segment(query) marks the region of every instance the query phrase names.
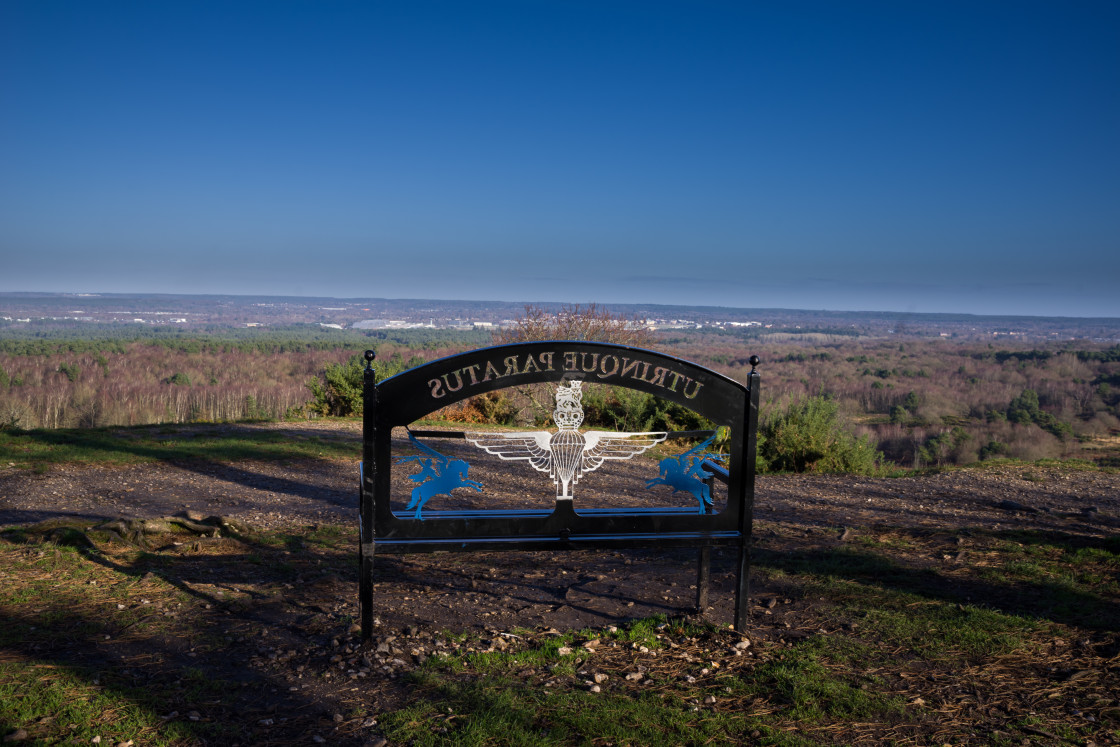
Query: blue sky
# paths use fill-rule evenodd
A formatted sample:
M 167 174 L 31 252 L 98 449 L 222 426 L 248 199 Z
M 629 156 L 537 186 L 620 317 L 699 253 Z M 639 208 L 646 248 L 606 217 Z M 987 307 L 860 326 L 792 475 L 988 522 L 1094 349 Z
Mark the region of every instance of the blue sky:
M 451 2 L 5 0 L 0 6 L 0 291 L 228 293 L 634 303 L 1120 317 L 1120 2 L 762 2 L 555 0 Z

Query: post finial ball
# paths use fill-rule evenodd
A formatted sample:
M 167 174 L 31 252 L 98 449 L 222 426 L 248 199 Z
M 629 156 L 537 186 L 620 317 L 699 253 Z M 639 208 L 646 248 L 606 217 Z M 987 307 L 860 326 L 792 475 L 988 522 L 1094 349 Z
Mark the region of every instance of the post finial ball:
M 760 359 L 758 355 L 751 355 L 748 360 L 753 369 L 755 367 L 760 363 Z
M 376 355 L 375 351 L 371 350 L 366 350 L 364 353 L 364 357 L 367 362 L 371 363 L 375 359 Z

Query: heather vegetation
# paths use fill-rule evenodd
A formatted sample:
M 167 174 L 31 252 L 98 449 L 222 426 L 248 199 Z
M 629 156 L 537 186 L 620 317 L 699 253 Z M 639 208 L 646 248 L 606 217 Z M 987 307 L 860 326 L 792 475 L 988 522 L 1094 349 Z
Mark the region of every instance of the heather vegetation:
M 87 427 L 314 417 L 323 414 L 343 414 L 338 407 L 322 406 L 309 386 L 356 356 L 355 348 L 375 347 L 386 362 L 405 359 L 410 365 L 445 354 L 456 348 L 395 343 L 366 339 L 358 346 L 348 344 L 332 348 L 304 347 L 302 343 L 270 340 L 258 345 L 231 341 L 135 342 L 97 346 L 93 341 L 55 342 L 42 352 L 0 353 L 0 427 L 15 428 Z
M 538 339 L 593 339 L 660 349 L 744 381 L 752 354 L 760 355 L 763 385 L 760 466 L 777 471 L 873 472 L 894 467 L 919 468 L 966 464 L 995 458 L 1036 459 L 1079 457 L 1116 467 L 1120 432 L 1120 347 L 1088 342 L 1063 342 L 1019 347 L 919 337 L 860 337 L 808 330 L 771 332 L 755 327 L 740 332 L 695 330 L 651 333 L 633 319 L 615 317 L 598 307 L 569 307 L 554 315 L 529 307 L 518 326 L 498 333 L 493 343 Z M 7 337 L 0 340 L 0 429 L 57 428 L 343 416 L 360 414 L 361 350 L 375 348 L 380 379 L 429 360 L 492 342 L 477 331 L 423 330 L 326 332 L 307 326 L 282 330 L 229 330 L 190 336 L 173 333 L 143 336 Z M 588 426 L 625 430 L 693 429 L 706 426 L 693 413 L 643 393 L 605 387 L 589 387 L 584 402 Z M 548 389 L 490 393 L 439 412 L 437 418 L 460 422 L 511 425 L 546 425 L 552 405 Z
M 966 464 L 997 457 L 1031 460 L 1077 456 L 1117 467 L 1116 450 L 1120 428 L 1120 347 L 1079 341 L 1016 349 L 985 344 L 924 339 L 866 339 L 848 340 L 810 338 L 800 342 L 696 333 L 690 336 L 676 335 L 672 352 L 741 380 L 749 370 L 749 354 L 762 357 L 764 420 L 814 396 L 834 403 L 836 416 L 856 438 L 867 437 L 892 464 L 914 468 Z

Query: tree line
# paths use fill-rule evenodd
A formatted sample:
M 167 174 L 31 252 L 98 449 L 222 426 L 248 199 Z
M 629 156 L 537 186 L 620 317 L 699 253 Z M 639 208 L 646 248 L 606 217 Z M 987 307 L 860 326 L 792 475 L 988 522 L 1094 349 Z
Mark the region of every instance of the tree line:
M 662 350 L 744 381 L 751 353 L 762 357 L 763 406 L 762 453 L 764 465 L 774 469 L 865 471 L 892 466 L 931 467 L 1007 457 L 1029 459 L 1112 455 L 1106 450 L 1089 451 L 1120 432 L 1120 346 L 1077 342 L 1014 349 L 970 342 L 832 337 L 791 340 L 782 335 L 735 335 L 713 330 L 651 332 L 636 319 L 617 317 L 594 305 L 546 311 L 529 307 L 518 325 L 498 333 L 447 334 L 448 330 L 355 331 L 356 337 L 320 338 L 318 330 L 304 329 L 289 340 L 273 330 L 264 336 L 186 337 L 134 340 L 84 339 L 0 340 L 0 428 L 95 426 L 256 418 L 307 418 L 353 414 L 360 406 L 361 350 L 375 347 L 382 376 L 469 348 L 528 339 L 597 339 Z M 621 389 L 590 387 L 584 403 L 589 425 L 620 430 L 690 429 L 700 427 L 692 414 L 644 393 Z M 454 405 L 439 416 L 464 422 L 536 425 L 549 422 L 552 404 L 547 389 L 492 393 Z

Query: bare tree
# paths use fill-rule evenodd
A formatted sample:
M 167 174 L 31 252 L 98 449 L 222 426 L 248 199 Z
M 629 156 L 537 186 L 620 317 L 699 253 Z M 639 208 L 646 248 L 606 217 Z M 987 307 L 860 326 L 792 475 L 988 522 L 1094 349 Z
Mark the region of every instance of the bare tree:
M 611 313 L 605 308 L 593 303 L 585 307 L 580 305 L 564 305 L 556 314 L 536 305 L 526 305 L 524 313 L 513 326 L 498 330 L 492 335 L 495 344 L 508 344 L 535 341 L 560 340 L 574 340 L 600 342 L 639 347 L 650 347 L 653 337 L 645 320 Z M 517 418 L 520 422 L 542 424 L 549 421 L 555 387 L 548 385 L 517 386 L 513 404 L 518 413 Z
M 496 344 L 504 344 L 548 340 L 577 340 L 603 342 L 648 348 L 652 341 L 652 335 L 644 319 L 613 314 L 605 308 L 593 303 L 585 307 L 580 305 L 564 305 L 559 312 L 554 313 L 535 305 L 526 305 L 524 314 L 511 326 L 494 332 L 493 339 Z

